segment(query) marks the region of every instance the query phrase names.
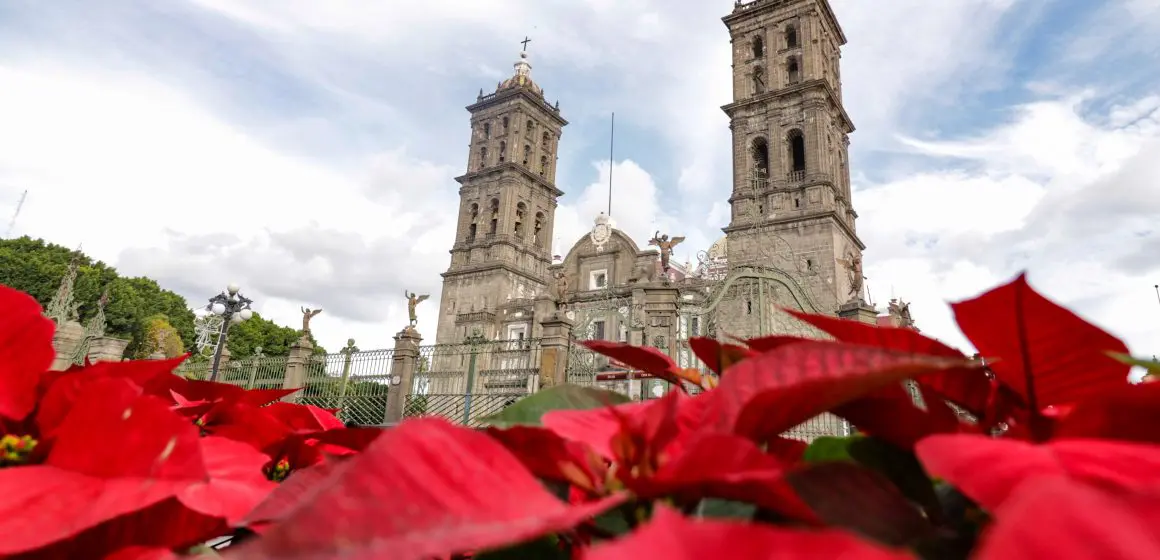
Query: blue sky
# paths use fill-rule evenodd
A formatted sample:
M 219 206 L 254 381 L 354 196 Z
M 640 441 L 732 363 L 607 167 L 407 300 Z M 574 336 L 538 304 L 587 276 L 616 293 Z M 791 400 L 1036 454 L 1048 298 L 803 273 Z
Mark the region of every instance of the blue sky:
M 731 99 L 728 36 L 720 18 L 732 9 L 732 0 L 374 0 L 112 0 L 0 1 L 0 215 L 10 215 L 22 190 L 31 192 L 14 231 L 85 249 L 130 274 L 148 274 L 197 303 L 232 280 L 241 283 L 265 315 L 295 325 L 300 304 L 326 309 L 313 323 L 324 344 L 335 347 L 353 335 L 362 347 L 386 346 L 404 321 L 403 288 L 436 294 L 451 240 L 458 174 L 466 167 L 469 103 L 509 74 L 524 35 L 529 36 L 533 76 L 570 122 L 562 141 L 558 181 L 565 194 L 557 219 L 557 249 L 567 250 L 606 203 L 609 113 L 617 114 L 614 219 L 641 243 L 655 228 L 688 236 L 688 258 L 715 241 L 727 219 L 730 166 L 728 123 L 719 107 Z M 871 293 L 881 305 L 893 294 L 908 299 L 923 330 L 961 345 L 945 302 L 971 296 L 1027 268 L 1033 285 L 1127 340 L 1138 354 L 1160 353 L 1160 305 L 1157 301 L 1160 195 L 1160 123 L 1160 0 L 881 0 L 831 0 L 849 41 L 841 59 L 846 106 L 858 129 L 852 136 L 851 161 Z M 421 324 L 434 325 L 433 305 L 421 313 Z

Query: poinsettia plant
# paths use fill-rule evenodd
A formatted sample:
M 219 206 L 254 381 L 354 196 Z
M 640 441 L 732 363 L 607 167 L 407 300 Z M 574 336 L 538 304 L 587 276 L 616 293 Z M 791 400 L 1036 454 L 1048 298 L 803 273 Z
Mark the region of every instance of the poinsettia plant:
M 490 419 L 492 426 L 482 430 L 456 426 L 440 418 L 416 418 L 384 431 L 343 428 L 328 411 L 281 402 L 284 391 L 251 391 L 183 379 L 169 374 L 178 361 L 97 364 L 63 373 L 44 373 L 52 352 L 41 347 L 51 331 L 32 301 L 21 294 L 2 293 L 9 317 L 0 328 L 6 360 L 0 372 L 3 445 L 0 478 L 9 498 L 1 556 L 171 558 L 217 535 L 236 535 L 226 558 L 554 559 L 727 558 L 1158 558 L 1160 542 L 1151 529 L 1160 518 L 1160 383 L 1130 384 L 1128 350 L 1122 342 L 1037 293 L 1020 278 L 952 308 L 960 327 L 980 353 L 977 359 L 912 330 L 792 313 L 834 338 L 826 341 L 783 336 L 725 342 L 694 338 L 689 344 L 713 374 L 682 368 L 658 350 L 591 340 L 589 348 L 672 383 L 675 389 L 656 401 L 632 402 L 614 393 L 567 385 L 539 392 Z M 791 429 L 827 411 L 849 421 L 857 433 L 798 442 Z

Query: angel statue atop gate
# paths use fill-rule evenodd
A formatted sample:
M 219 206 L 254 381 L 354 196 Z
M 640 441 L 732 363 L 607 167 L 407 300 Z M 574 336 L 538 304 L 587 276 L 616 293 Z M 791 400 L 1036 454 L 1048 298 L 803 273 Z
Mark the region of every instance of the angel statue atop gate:
M 430 295 L 419 295 L 405 290 L 405 295 L 408 301 L 409 325 L 413 327 L 417 324 L 416 308 L 418 304 L 428 299 Z
M 671 240 L 667 234 L 661 234 L 658 229 L 654 236 L 648 243 L 651 246 L 657 246 L 660 250 L 660 254 L 662 270 L 666 277 L 670 267 L 670 259 L 674 247 L 684 241 L 685 237 L 681 236 L 673 237 Z

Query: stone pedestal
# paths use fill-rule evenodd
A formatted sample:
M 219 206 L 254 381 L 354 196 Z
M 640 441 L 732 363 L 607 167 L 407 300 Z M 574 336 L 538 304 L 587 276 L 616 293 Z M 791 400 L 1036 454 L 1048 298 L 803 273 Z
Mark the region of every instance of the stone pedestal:
M 63 371 L 69 368 L 72 364 L 73 355 L 77 350 L 78 345 L 82 343 L 85 335 L 84 328 L 78 321 L 68 321 L 56 328 L 53 339 L 53 345 L 56 355 L 50 370 L 57 371 Z
M 856 321 L 872 325 L 877 325 L 878 312 L 874 308 L 861 299 L 850 301 L 839 307 L 838 314 L 840 318 Z
M 291 346 L 287 355 L 286 368 L 283 386 L 284 389 L 298 389 L 306 386 L 308 374 L 307 365 L 313 353 L 313 346 L 307 337 L 302 337 Z M 293 402 L 299 397 L 297 393 L 286 396 L 283 400 Z M 222 362 L 220 369 L 224 368 L 228 350 L 223 349 Z
M 557 312 L 550 315 L 541 324 L 541 359 L 539 375 L 540 379 L 540 389 L 563 384 L 567 382 L 568 347 L 574 323 L 562 313 Z
M 408 326 L 394 336 L 395 343 L 390 372 L 390 384 L 386 407 L 383 418 L 384 424 L 394 424 L 399 422 L 403 419 L 407 398 L 411 393 L 414 383 L 414 376 L 420 353 L 419 349 L 422 337 L 414 327 Z
M 104 336 L 95 338 L 90 341 L 90 345 L 88 358 L 92 363 L 103 362 L 119 362 L 124 360 L 124 352 L 130 341 L 125 339 Z
M 657 347 L 671 356 L 675 355 L 676 343 L 679 324 L 679 290 L 665 283 L 653 283 L 643 287 L 645 324 L 643 345 Z

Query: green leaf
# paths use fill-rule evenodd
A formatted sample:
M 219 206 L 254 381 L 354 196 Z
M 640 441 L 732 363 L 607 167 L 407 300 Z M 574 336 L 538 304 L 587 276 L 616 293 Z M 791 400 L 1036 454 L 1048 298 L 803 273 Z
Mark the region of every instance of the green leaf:
M 943 517 L 942 510 L 933 482 L 917 458 L 913 453 L 876 438 L 864 437 L 851 442 L 847 449 L 850 455 L 856 462 L 885 476 L 910 500 L 919 505 L 935 523 L 940 523 Z
M 853 462 L 854 458 L 850 456 L 849 448 L 853 443 L 864 437 L 856 435 L 847 437 L 825 436 L 815 439 L 807 448 L 803 455 L 803 461 L 810 463 L 816 463 L 838 461 Z
M 499 550 L 488 551 L 472 556 L 478 560 L 566 560 L 571 556 L 558 546 L 558 539 L 554 534 Z
M 912 505 L 886 477 L 860 465 L 841 461 L 830 461 L 808 465 L 787 474 L 786 479 L 804 502 L 828 525 L 852 530 L 881 543 L 893 546 L 905 546 L 929 537 L 935 530 L 918 509 Z
M 1125 354 L 1115 353 L 1107 353 L 1113 358 L 1125 364 L 1143 368 L 1151 375 L 1160 375 L 1160 361 L 1153 359 L 1146 359 L 1133 357 Z
M 729 519 L 736 519 L 751 520 L 758 509 L 755 505 L 742 502 L 712 498 L 706 498 L 701 501 L 696 510 L 696 516 L 704 518 Z
M 555 410 L 584 410 L 632 402 L 630 398 L 620 393 L 569 384 L 564 384 L 543 390 L 519 401 L 497 413 L 481 419 L 484 425 L 502 428 L 518 425 L 540 425 L 541 418 L 545 413 Z

